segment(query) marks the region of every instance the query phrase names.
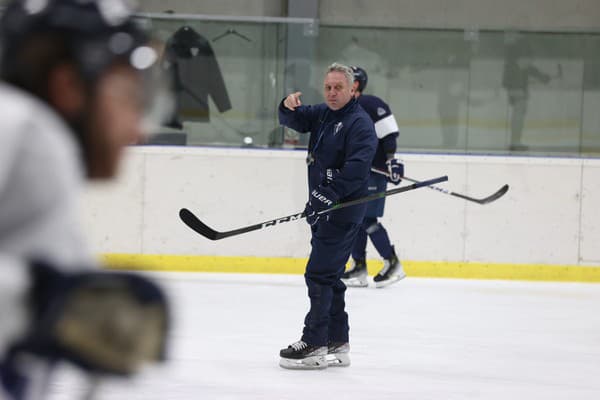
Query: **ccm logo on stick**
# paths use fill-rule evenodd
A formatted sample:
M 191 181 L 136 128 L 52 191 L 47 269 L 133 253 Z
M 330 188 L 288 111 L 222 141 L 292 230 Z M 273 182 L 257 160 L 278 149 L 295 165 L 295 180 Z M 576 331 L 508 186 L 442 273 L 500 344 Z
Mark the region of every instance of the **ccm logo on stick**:
M 278 219 L 266 222 L 262 224 L 262 227 L 274 226 L 280 223 L 287 222 L 295 220 L 300 219 L 302 215 L 302 213 L 298 213 L 293 215 Z

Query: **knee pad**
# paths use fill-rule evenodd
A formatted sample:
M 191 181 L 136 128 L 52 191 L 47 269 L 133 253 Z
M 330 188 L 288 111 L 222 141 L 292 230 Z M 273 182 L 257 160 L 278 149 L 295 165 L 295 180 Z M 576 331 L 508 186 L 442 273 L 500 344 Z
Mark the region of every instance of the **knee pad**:
M 369 219 L 365 219 L 363 223 L 363 227 L 367 234 L 371 234 L 375 232 L 381 228 L 381 224 L 375 219 L 367 218 Z

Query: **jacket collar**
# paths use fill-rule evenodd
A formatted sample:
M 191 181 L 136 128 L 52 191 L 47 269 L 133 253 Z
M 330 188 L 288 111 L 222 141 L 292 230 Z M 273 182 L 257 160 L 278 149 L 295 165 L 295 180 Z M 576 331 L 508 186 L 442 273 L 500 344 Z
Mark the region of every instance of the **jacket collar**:
M 337 110 L 333 110 L 329 108 L 329 111 L 332 112 L 333 116 L 339 117 L 339 116 L 343 115 L 353 108 L 357 103 L 357 100 L 353 97 L 352 97 L 349 102 L 340 109 Z

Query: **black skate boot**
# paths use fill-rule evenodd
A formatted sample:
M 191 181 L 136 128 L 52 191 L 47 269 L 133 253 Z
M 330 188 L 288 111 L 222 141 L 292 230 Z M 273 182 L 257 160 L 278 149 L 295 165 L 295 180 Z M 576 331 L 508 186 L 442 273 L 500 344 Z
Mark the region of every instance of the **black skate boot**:
M 368 287 L 366 260 L 356 260 L 352 259 L 351 263 L 352 265 L 350 269 L 345 272 L 342 276 L 341 280 L 349 287 Z
M 280 351 L 280 366 L 287 369 L 322 369 L 327 368 L 328 364 L 326 358 L 328 350 L 327 346 L 313 346 L 301 340 L 288 346 L 287 348 Z
M 328 345 L 328 352 L 326 358 L 329 366 L 337 366 L 346 367 L 350 365 L 350 360 L 349 353 L 350 347 L 348 342 L 330 342 Z
M 406 275 L 397 256 L 396 255 L 394 247 L 392 245 L 392 254 L 388 259 L 384 259 L 384 267 L 374 278 L 375 287 L 379 288 L 387 286 L 404 278 Z

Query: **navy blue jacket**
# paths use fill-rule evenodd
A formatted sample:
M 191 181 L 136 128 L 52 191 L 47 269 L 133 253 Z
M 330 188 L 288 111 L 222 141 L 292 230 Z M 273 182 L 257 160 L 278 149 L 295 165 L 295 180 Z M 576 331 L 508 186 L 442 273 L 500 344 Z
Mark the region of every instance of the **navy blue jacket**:
M 381 98 L 371 95 L 362 94 L 357 98 L 358 102 L 371 118 L 375 125 L 375 129 L 378 140 L 377 150 L 373 162 L 373 166 L 381 170 L 387 170 L 386 162 L 396 151 L 396 141 L 399 135 L 397 123 L 388 105 Z
M 372 121 L 355 99 L 351 99 L 343 108 L 335 111 L 330 109 L 326 104 L 308 105 L 299 106 L 293 111 L 289 110 L 283 106 L 283 100 L 279 106 L 279 120 L 281 124 L 302 133 L 310 132 L 308 151 L 308 175 L 309 193 L 315 188 L 322 184 L 327 184 L 327 176 L 328 170 L 333 171 L 334 177 L 329 186 L 339 197 L 339 202 L 344 202 L 367 196 L 367 184 L 371 165 L 377 145 L 377 139 Z M 332 221 L 361 223 L 364 215 L 365 203 L 333 211 L 330 217 Z

